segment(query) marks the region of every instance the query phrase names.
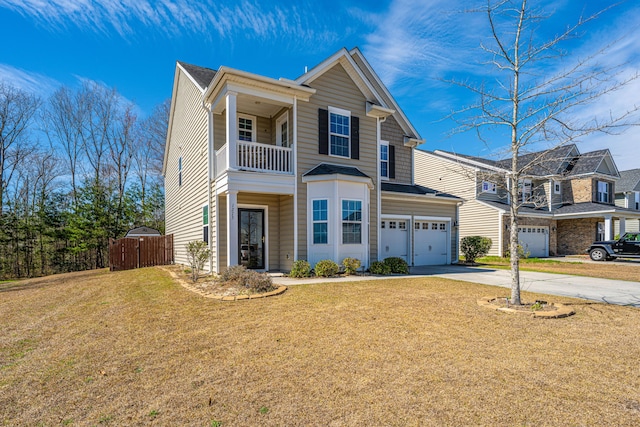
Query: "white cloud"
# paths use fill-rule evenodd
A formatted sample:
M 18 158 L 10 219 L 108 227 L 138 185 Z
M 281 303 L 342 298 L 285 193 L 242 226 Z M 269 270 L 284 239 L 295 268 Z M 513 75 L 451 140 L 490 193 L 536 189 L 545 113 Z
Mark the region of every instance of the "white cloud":
M 7 64 L 0 64 L 0 81 L 11 85 L 17 88 L 36 95 L 46 97 L 55 91 L 60 85 L 57 81 L 41 74 L 31 72 L 14 67 Z
M 241 36 L 276 39 L 293 36 L 300 42 L 317 42 L 334 41 L 339 37 L 338 33 L 321 28 L 315 20 L 312 5 L 302 11 L 296 6 L 279 6 L 267 8 L 257 3 L 246 0 L 234 3 L 210 0 L 203 2 L 182 0 L 0 0 L 0 6 L 14 11 L 24 16 L 33 18 L 52 31 L 57 31 L 71 26 L 107 34 L 114 32 L 124 37 L 131 35 L 140 23 L 149 30 L 172 34 L 195 34 L 206 37 L 212 34 L 226 40 Z

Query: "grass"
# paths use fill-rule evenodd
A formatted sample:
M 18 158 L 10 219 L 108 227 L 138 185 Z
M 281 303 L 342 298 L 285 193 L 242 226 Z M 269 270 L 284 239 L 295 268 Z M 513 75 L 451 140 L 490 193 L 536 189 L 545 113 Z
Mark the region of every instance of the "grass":
M 578 257 L 575 261 L 570 262 L 533 258 L 521 260 L 520 265 L 521 270 L 526 271 L 531 271 L 578 275 L 579 276 L 595 277 L 640 282 L 640 263 L 635 261 L 627 263 L 613 263 L 609 262 L 591 263 L 582 263 Z M 499 269 L 510 269 L 510 263 L 508 258 L 492 257 L 484 257 L 477 260 L 478 264 L 487 267 Z
M 110 273 L 104 270 L 22 281 L 22 287 L 0 290 L 0 425 L 188 425 L 192 426 L 273 425 L 508 425 L 637 425 L 640 421 L 640 377 L 636 375 L 640 341 L 640 314 L 639 310 L 553 296 L 553 301 L 572 305 L 578 314 L 565 319 L 545 320 L 496 312 L 477 307 L 476 298 L 487 295 L 507 295 L 504 289 L 433 278 L 399 279 L 295 286 L 279 297 L 228 303 L 204 299 L 177 285 L 159 268 Z M 541 296 L 524 293 L 525 300 Z

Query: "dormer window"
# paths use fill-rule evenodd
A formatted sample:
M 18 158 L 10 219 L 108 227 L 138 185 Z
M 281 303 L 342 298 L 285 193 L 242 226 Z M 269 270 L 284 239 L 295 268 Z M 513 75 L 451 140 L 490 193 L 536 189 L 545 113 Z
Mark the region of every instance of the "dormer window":
M 488 181 L 483 181 L 482 184 L 482 192 L 494 194 L 497 192 L 497 188 L 496 183 L 495 183 Z
M 602 203 L 610 203 L 611 183 L 606 182 L 602 181 L 598 181 L 597 186 L 596 201 Z

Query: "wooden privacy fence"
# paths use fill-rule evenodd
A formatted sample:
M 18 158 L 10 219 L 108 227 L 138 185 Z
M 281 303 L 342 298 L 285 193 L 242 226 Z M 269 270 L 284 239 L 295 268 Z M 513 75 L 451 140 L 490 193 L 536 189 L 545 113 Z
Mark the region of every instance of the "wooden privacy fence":
M 110 239 L 109 249 L 110 271 L 125 270 L 144 267 L 173 264 L 174 260 L 173 249 L 173 235 L 161 236 L 127 237 L 119 239 Z

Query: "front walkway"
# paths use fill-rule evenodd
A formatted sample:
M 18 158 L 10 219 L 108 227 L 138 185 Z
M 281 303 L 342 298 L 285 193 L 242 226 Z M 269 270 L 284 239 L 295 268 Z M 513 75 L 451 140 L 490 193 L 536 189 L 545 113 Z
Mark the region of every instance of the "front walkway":
M 521 290 L 538 293 L 579 298 L 613 304 L 640 307 L 640 282 L 635 282 L 548 273 L 521 271 Z M 405 277 L 438 277 L 501 287 L 510 288 L 510 270 L 498 270 L 479 267 L 472 267 L 457 265 L 446 265 L 444 266 L 434 266 L 412 267 L 410 276 L 351 276 L 332 279 L 322 278 L 296 279 L 285 277 L 273 277 L 274 283 L 288 285 L 369 280 L 395 279 Z

